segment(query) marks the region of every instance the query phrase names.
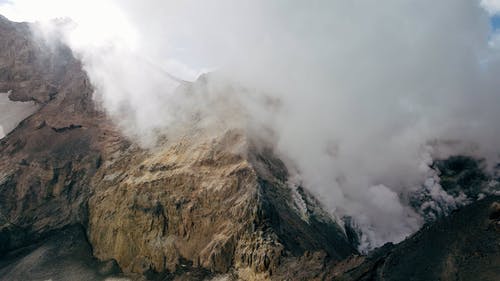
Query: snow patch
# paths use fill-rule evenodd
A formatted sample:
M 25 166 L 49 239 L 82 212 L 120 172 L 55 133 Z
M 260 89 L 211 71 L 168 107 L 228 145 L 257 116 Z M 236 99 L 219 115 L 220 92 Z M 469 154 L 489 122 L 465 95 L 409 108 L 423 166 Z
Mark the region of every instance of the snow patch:
M 34 113 L 39 107 L 33 102 L 19 102 L 11 101 L 8 96 L 10 92 L 8 93 L 0 93 L 0 139 L 4 138 L 4 137 L 18 126 L 20 122 Z

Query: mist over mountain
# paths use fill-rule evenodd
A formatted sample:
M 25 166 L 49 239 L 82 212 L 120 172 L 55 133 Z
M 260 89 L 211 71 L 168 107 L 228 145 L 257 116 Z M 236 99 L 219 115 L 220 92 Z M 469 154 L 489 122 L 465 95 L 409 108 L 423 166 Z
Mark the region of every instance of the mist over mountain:
M 62 31 L 77 57 L 81 58 L 84 67 L 96 89 L 94 96 L 127 134 L 146 146 L 154 145 L 158 135 L 175 133 L 175 127 L 196 115 L 202 120 L 200 126 L 226 126 L 247 129 L 255 138 L 274 146 L 294 174 L 294 180 L 314 192 L 334 215 L 353 217 L 363 230 L 365 247 L 379 246 L 388 241 L 400 241 L 420 227 L 423 221 L 402 198 L 422 187 L 427 179 L 434 177 L 434 171 L 429 167 L 434 159 L 463 154 L 486 159 L 491 169 L 498 161 L 499 117 L 498 76 L 499 72 L 498 47 L 492 43 L 488 12 L 484 7 L 494 7 L 484 1 L 449 1 L 436 1 L 368 3 L 364 1 L 303 3 L 268 3 L 264 1 L 184 3 L 153 1 L 146 3 L 104 1 L 99 16 L 88 19 L 79 13 L 75 25 L 63 26 Z M 193 80 L 208 69 L 206 92 L 188 97 L 177 94 L 175 89 L 183 82 L 177 79 Z M 109 16 L 111 20 L 118 19 L 121 25 L 105 31 L 97 41 L 90 41 L 88 34 L 92 25 L 106 25 Z M 56 27 L 46 23 L 41 33 L 50 36 Z
M 495 240 L 499 189 L 500 139 L 500 57 L 499 32 L 490 19 L 500 12 L 497 1 L 446 0 L 442 1 L 319 1 L 311 3 L 296 1 L 113 1 L 0 1 L 0 11 L 13 21 L 37 21 L 19 24 L 1 18 L 0 93 L 12 91 L 5 102 L 10 112 L 0 113 L 0 137 L 15 129 L 2 140 L 1 206 L 0 249 L 18 262 L 10 252 L 41 241 L 52 247 L 51 232 L 87 240 L 75 248 L 84 259 L 96 257 L 86 274 L 103 278 L 122 273 L 146 277 L 199 275 L 201 279 L 231 272 L 237 280 L 278 280 L 295 265 L 315 266 L 324 280 L 370 274 L 380 269 L 374 260 L 386 263 L 407 249 L 442 239 L 434 228 L 474 233 L 489 243 Z M 489 228 L 482 233 L 457 223 L 455 211 L 471 204 L 468 210 L 479 210 L 474 225 Z M 460 262 L 454 261 L 431 274 L 444 276 Z M 95 273 L 101 261 L 111 261 L 113 270 Z M 3 272 L 26 278 L 8 262 Z M 465 254 L 469 249 L 453 248 L 439 259 L 440 263 L 451 252 Z M 497 248 L 485 255 L 489 261 L 499 260 Z M 375 250 L 385 244 L 403 242 L 398 245 Z M 419 243 L 419 234 L 431 238 Z M 396 277 L 402 268 L 386 274 Z M 314 280 L 310 275 L 295 280 Z M 461 216 L 469 216 L 473 211 L 463 211 Z

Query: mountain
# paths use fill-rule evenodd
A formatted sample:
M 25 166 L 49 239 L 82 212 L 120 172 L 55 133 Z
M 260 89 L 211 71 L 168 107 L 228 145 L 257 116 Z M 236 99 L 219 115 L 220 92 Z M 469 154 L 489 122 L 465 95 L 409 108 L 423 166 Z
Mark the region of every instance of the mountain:
M 493 196 L 478 201 L 452 213 L 452 214 L 433 223 L 427 224 L 419 231 L 398 245 L 387 244 L 366 257 L 351 258 L 345 261 L 332 270 L 332 280 L 354 280 L 358 281 L 371 280 L 485 280 L 497 280 L 500 275 L 500 196 Z
M 9 251 L 36 241 L 50 231 L 69 225 L 86 221 L 86 205 L 90 191 L 90 181 L 100 165 L 103 145 L 106 140 L 112 138 L 112 132 L 103 114 L 95 110 L 91 99 L 92 89 L 89 82 L 78 61 L 74 59 L 70 50 L 63 46 L 45 46 L 33 38 L 28 24 L 22 23 L 12 23 L 1 17 L 0 22 L 0 92 L 12 91 L 8 98 L 14 101 L 33 101 L 40 107 L 34 114 L 20 123 L 17 128 L 0 141 L 0 218 L 2 222 L 0 233 L 0 252 Z
M 103 113 L 96 110 L 92 100 L 92 88 L 80 64 L 63 45 L 50 48 L 31 38 L 29 25 L 12 23 L 3 19 L 0 31 L 3 44 L 0 91 L 12 91 L 10 98 L 16 101 L 34 100 L 41 108 L 23 122 L 2 141 L 0 150 L 2 175 L 0 183 L 2 220 L 0 249 L 4 253 L 39 242 L 56 231 L 78 224 L 84 227 L 95 256 L 102 260 L 115 260 L 125 273 L 155 276 L 165 272 L 183 272 L 186 268 L 203 269 L 209 272 L 227 273 L 233 270 L 249 279 L 270 277 L 282 262 L 316 252 L 328 259 L 340 261 L 356 251 L 349 243 L 341 227 L 319 208 L 315 200 L 303 189 L 295 194 L 287 185 L 287 169 L 270 151 L 257 149 L 241 131 L 229 130 L 214 136 L 199 130 L 175 141 L 166 143 L 152 151 L 139 148 L 120 135 Z M 298 196 L 307 209 L 299 211 L 293 199 Z
M 476 202 L 450 216 L 428 225 L 401 244 L 385 246 L 367 256 L 360 256 L 346 231 L 305 188 L 290 186 L 288 169 L 271 148 L 249 137 L 244 130 L 229 128 L 213 131 L 194 126 L 185 129 L 179 137 L 161 140 L 155 148 L 143 149 L 123 135 L 106 115 L 96 107 L 92 99 L 93 88 L 80 63 L 64 44 L 50 44 L 32 36 L 28 23 L 14 23 L 0 17 L 0 92 L 10 92 L 10 101 L 36 103 L 37 110 L 0 141 L 0 280 L 104 280 L 108 278 L 126 278 L 138 280 L 401 280 L 413 275 L 415 280 L 433 280 L 438 277 L 444 280 L 474 280 L 470 276 L 482 276 L 486 281 L 498 276 L 499 236 L 498 197 L 490 197 Z M 187 91 L 192 87 L 203 87 L 203 79 L 192 84 L 187 84 L 180 90 Z

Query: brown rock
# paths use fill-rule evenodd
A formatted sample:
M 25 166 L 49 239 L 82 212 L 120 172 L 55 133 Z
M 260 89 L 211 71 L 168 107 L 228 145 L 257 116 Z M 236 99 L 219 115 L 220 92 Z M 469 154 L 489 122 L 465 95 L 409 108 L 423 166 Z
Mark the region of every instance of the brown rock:
M 34 100 L 41 105 L 38 111 L 20 123 L 16 130 L 0 141 L 0 254 L 39 239 L 52 230 L 76 223 L 85 223 L 87 215 L 86 204 L 90 189 L 90 180 L 100 165 L 103 153 L 102 144 L 108 140 L 101 136 L 106 132 L 111 139 L 113 134 L 110 124 L 101 113 L 95 110 L 91 97 L 93 91 L 79 62 L 73 58 L 70 50 L 62 45 L 51 48 L 33 39 L 29 25 L 25 23 L 11 23 L 1 16 L 0 21 L 0 92 L 12 89 L 11 98 L 15 100 Z M 59 131 L 51 129 L 69 127 L 76 124 L 82 128 L 78 130 Z
M 222 130 L 215 138 L 212 132 L 186 132 L 182 137 L 170 140 L 151 150 L 145 150 L 130 144 L 117 132 L 103 114 L 95 109 L 92 99 L 92 88 L 80 64 L 66 47 L 61 45 L 51 49 L 32 38 L 28 24 L 10 22 L 0 18 L 0 91 L 12 90 L 11 98 L 15 100 L 33 100 L 40 104 L 40 109 L 20 124 L 11 134 L 1 141 L 0 154 L 0 254 L 38 241 L 56 229 L 75 224 L 85 225 L 94 256 L 102 260 L 115 260 L 124 272 L 131 274 L 173 274 L 177 276 L 190 276 L 189 272 L 203 278 L 215 272 L 233 274 L 241 271 L 243 275 L 269 279 L 286 259 L 301 256 L 307 251 L 325 250 L 330 260 L 339 260 L 355 252 L 338 225 L 318 209 L 310 195 L 302 194 L 310 207 L 307 221 L 294 207 L 291 189 L 286 185 L 287 171 L 282 162 L 273 155 L 270 149 L 257 149 L 242 130 Z

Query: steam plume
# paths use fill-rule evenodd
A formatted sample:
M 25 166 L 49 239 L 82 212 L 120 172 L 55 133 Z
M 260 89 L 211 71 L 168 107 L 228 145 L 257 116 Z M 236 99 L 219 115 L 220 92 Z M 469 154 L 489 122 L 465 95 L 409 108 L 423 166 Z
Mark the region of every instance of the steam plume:
M 500 140 L 500 79 L 499 42 L 490 27 L 489 16 L 499 12 L 498 1 L 486 0 L 400 1 L 259 1 L 115 1 L 87 1 L 93 10 L 106 11 L 102 15 L 82 14 L 74 10 L 77 26 L 68 31 L 66 37 L 76 54 L 83 60 L 85 68 L 96 88 L 96 98 L 131 136 L 137 136 L 144 145 L 154 143 L 155 133 L 168 131 L 194 110 L 203 112 L 206 119 L 233 111 L 227 106 L 214 106 L 215 99 L 244 109 L 243 126 L 274 145 L 296 174 L 295 178 L 319 197 L 331 212 L 352 217 L 363 230 L 363 248 L 371 248 L 389 241 L 399 241 L 419 228 L 423 220 L 401 198 L 424 185 L 425 180 L 435 176 L 429 168 L 433 158 L 459 153 L 485 157 L 492 163 L 498 162 L 498 144 Z M 208 97 L 189 99 L 175 93 L 180 80 L 193 80 L 208 70 L 215 70 L 208 78 Z M 103 33 L 98 30 L 116 19 L 120 24 Z M 263 126 L 273 131 L 272 137 L 258 133 Z M 278 102 L 278 106 L 269 106 L 269 100 Z

